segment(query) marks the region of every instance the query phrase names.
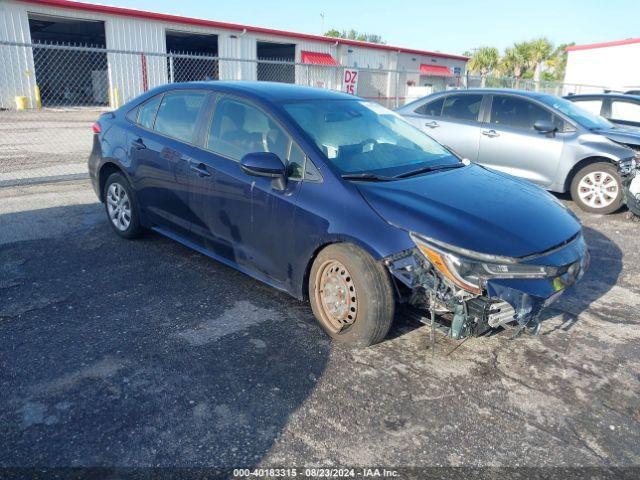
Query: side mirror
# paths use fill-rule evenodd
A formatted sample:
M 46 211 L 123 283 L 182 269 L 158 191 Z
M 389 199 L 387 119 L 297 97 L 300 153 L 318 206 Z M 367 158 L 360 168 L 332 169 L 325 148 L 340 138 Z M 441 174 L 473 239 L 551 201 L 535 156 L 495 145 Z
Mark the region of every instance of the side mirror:
M 554 133 L 558 130 L 557 126 L 550 121 L 546 120 L 539 120 L 534 123 L 534 129 L 539 132 L 542 133 L 549 134 Z
M 264 177 L 273 179 L 273 186 L 281 190 L 286 186 L 287 172 L 287 168 L 280 158 L 276 154 L 269 152 L 256 152 L 247 154 L 240 160 L 240 167 L 247 175 Z

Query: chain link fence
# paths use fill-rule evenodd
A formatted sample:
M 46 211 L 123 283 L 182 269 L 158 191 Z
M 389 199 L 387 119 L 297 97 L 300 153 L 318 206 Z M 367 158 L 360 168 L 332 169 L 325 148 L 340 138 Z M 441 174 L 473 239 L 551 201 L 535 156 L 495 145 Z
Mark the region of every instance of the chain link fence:
M 284 82 L 343 91 L 345 71 L 351 67 L 308 64 L 261 58 L 257 60 L 206 56 L 184 52 L 161 53 L 124 51 L 85 46 L 0 42 L 0 166 L 0 187 L 5 186 L 86 176 L 86 163 L 92 140 L 91 126 L 101 112 L 116 108 L 151 88 L 173 82 L 219 80 L 248 80 Z M 389 108 L 396 108 L 408 102 L 442 89 L 485 87 L 506 87 L 545 91 L 556 95 L 604 90 L 600 87 L 573 86 L 549 82 L 538 84 L 529 81 L 506 78 L 454 77 L 423 77 L 419 71 L 358 68 L 357 95 L 379 103 Z

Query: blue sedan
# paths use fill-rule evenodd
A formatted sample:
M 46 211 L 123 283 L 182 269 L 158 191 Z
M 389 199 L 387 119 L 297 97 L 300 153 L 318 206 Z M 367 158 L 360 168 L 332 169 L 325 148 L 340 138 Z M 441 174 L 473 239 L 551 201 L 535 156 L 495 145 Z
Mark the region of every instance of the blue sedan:
M 92 183 L 116 234 L 133 239 L 149 228 L 300 299 L 308 299 L 319 322 L 332 339 L 367 346 L 383 340 L 391 325 L 396 308 L 402 305 L 424 313 L 445 313 L 452 337 L 463 338 L 511 323 L 526 331 L 537 332 L 541 310 L 583 275 L 589 259 L 579 220 L 550 194 L 524 181 L 466 162 L 389 110 L 366 100 L 333 91 L 283 84 L 244 82 L 205 82 L 167 85 L 147 92 L 113 112 L 103 114 L 94 125 L 94 146 L 88 163 Z

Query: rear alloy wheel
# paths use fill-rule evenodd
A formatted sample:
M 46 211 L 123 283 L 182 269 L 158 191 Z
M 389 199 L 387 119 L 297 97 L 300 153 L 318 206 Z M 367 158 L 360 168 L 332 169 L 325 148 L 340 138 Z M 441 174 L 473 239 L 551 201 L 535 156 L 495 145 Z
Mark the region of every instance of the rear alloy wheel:
M 573 179 L 571 186 L 571 194 L 573 199 L 581 209 L 589 212 L 605 214 L 612 213 L 619 209 L 622 203 L 622 195 L 621 180 L 614 165 L 603 162 L 597 162 L 589 165 L 578 172 Z
M 389 275 L 383 265 L 376 261 L 360 248 L 349 244 L 335 244 L 327 247 L 319 253 L 312 267 L 309 282 L 309 296 L 314 314 L 324 329 L 333 339 L 354 345 L 367 346 L 383 341 L 393 320 L 395 306 L 394 293 Z
M 121 173 L 112 173 L 106 181 L 104 192 L 104 198 L 106 211 L 110 224 L 117 234 L 125 238 L 131 239 L 140 235 L 142 231 L 138 215 L 136 200 L 127 180 Z

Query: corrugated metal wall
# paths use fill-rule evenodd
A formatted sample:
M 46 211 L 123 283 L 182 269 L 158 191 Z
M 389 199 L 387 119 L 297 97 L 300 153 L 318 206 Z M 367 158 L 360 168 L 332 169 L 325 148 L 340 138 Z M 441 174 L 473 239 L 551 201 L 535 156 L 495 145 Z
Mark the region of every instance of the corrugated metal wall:
M 395 95 L 397 80 L 391 79 L 392 73 L 379 71 L 398 67 L 416 70 L 421 63 L 427 63 L 432 60 L 420 56 L 416 61 L 412 61 L 413 56 L 396 52 L 344 45 L 271 35 L 149 20 L 21 3 L 11 0 L 0 0 L 0 39 L 4 40 L 30 43 L 28 12 L 71 18 L 104 21 L 107 49 L 166 54 L 166 43 L 165 32 L 169 30 L 214 35 L 218 37 L 218 55 L 222 58 L 235 58 L 251 60 L 247 62 L 227 60 L 219 61 L 219 79 L 256 79 L 257 41 L 267 41 L 279 43 L 292 43 L 296 45 L 296 61 L 300 63 L 302 50 L 330 54 L 342 65 L 362 69 L 357 92 L 362 96 L 383 98 Z M 108 74 L 112 97 L 116 88 L 120 102 L 125 102 L 142 93 L 145 84 L 150 88 L 166 83 L 168 79 L 167 58 L 162 56 L 146 55 L 144 61 L 141 54 L 128 54 L 108 53 Z M 0 71 L 0 93 L 3 104 L 12 103 L 15 95 L 27 95 L 33 103 L 33 93 L 36 82 L 31 50 L 18 47 L 0 47 L 0 61 L 4 71 Z M 300 65 L 296 67 L 296 83 L 334 88 L 341 88 L 341 70 Z M 438 58 L 438 64 L 453 64 L 464 67 L 465 62 Z M 143 77 L 143 66 L 146 62 L 146 83 Z M 407 78 L 403 78 L 399 86 L 404 88 Z
M 34 105 L 35 71 L 31 49 L 16 47 L 0 46 L 0 106 L 7 108 L 14 104 L 14 96 L 27 96 L 30 100 L 30 105 Z M 30 43 L 31 40 L 26 12 L 22 5 L 11 2 L 0 2 L 0 40 L 25 43 Z

